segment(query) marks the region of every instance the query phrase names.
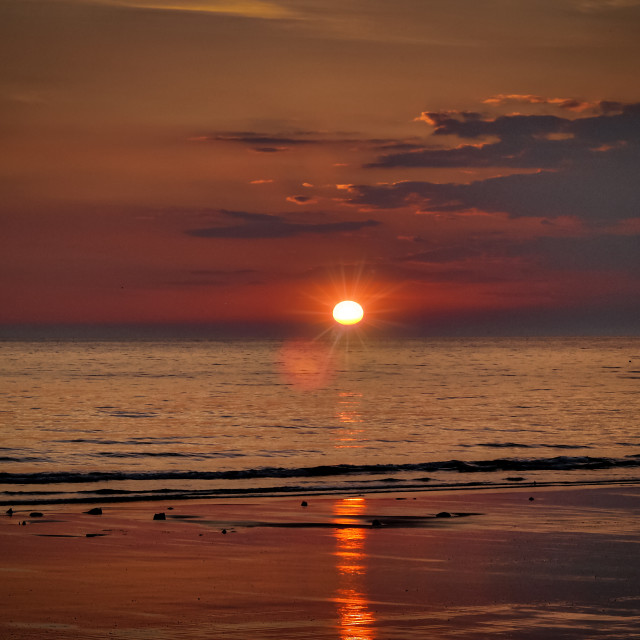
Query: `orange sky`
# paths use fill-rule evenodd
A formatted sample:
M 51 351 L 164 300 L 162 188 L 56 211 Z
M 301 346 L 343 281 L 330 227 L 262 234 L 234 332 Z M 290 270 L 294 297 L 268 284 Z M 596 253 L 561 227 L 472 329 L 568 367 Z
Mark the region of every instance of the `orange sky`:
M 219 330 L 240 325 L 255 329 L 305 327 L 330 319 L 332 305 L 346 292 L 369 303 L 378 326 L 420 333 L 637 333 L 640 322 L 640 89 L 638 85 L 640 2 L 629 0 L 480 1 L 198 0 L 0 0 L 0 45 L 4 62 L 0 75 L 1 186 L 0 335 L 15 326 L 71 324 L 197 324 Z

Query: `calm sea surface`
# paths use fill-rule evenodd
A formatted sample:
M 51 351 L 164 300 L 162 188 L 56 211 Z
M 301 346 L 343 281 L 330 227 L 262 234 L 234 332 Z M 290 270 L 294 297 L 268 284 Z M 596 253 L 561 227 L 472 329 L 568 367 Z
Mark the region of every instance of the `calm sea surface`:
M 452 339 L 368 340 L 364 342 L 244 341 L 0 342 L 0 503 L 7 505 L 78 501 L 85 502 L 180 497 L 333 491 L 371 491 L 466 485 L 630 481 L 640 479 L 640 338 L 506 339 Z

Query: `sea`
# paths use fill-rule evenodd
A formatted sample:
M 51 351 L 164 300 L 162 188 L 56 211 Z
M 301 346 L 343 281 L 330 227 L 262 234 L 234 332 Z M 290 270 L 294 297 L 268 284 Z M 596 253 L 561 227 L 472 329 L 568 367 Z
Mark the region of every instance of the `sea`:
M 7 506 L 211 498 L 384 492 L 544 485 L 636 483 L 640 480 L 640 338 L 381 338 L 346 339 L 330 335 L 318 339 L 222 340 L 207 339 L 7 340 L 0 342 L 0 504 Z

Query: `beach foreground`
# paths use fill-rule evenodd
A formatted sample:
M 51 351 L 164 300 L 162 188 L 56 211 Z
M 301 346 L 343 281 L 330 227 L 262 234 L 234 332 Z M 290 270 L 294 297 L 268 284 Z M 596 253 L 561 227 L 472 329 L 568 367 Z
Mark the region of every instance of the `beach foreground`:
M 250 499 L 102 505 L 102 515 L 86 514 L 91 506 L 48 506 L 39 510 L 42 516 L 31 516 L 33 509 L 16 507 L 14 514 L 0 517 L 0 538 L 2 579 L 0 633 L 1 638 L 206 638 L 337 639 L 348 640 L 431 638 L 596 638 L 619 639 L 640 638 L 640 486 L 611 485 L 603 487 L 530 488 Z M 165 520 L 153 520 L 155 513 L 165 513 Z

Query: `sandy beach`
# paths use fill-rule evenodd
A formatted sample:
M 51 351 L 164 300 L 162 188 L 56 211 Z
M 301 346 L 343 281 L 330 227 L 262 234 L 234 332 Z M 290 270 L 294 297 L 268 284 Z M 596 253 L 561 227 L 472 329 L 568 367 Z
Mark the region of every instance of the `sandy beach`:
M 0 536 L 2 585 L 0 637 L 9 639 L 48 638 L 340 639 L 349 640 L 431 638 L 596 638 L 619 639 L 640 638 L 640 488 L 632 484 L 592 487 L 530 488 L 399 493 L 101 505 L 102 515 L 85 514 L 93 505 L 50 506 L 37 509 L 43 516 L 30 516 L 35 509 L 16 506 L 14 514 L 0 516 Z M 155 513 L 165 513 L 165 520 L 153 520 Z

